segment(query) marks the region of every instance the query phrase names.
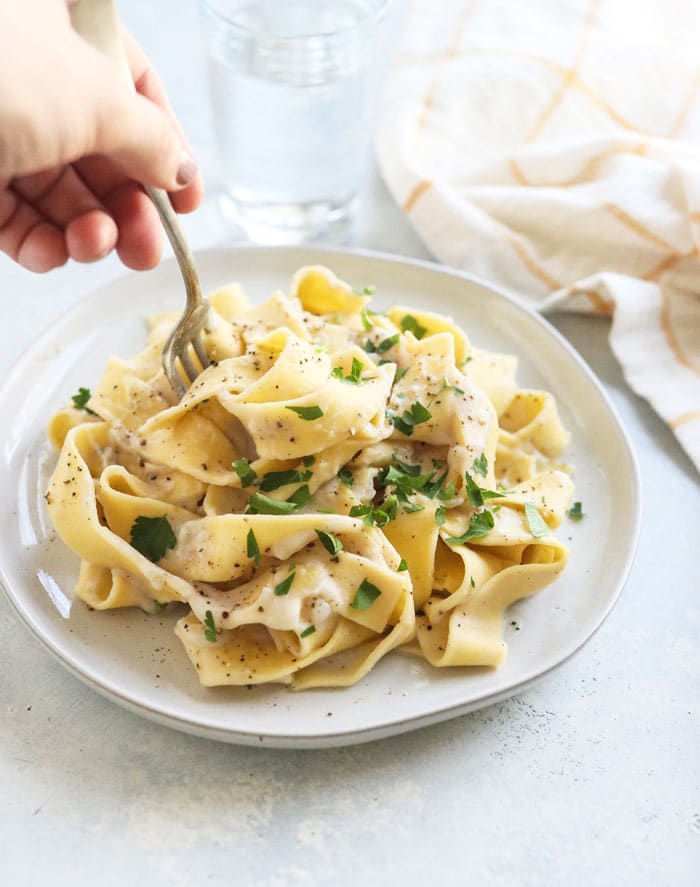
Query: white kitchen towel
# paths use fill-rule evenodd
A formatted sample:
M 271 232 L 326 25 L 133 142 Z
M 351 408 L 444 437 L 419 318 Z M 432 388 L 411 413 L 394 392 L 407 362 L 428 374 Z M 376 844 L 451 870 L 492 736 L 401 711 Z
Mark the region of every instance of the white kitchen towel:
M 566 309 L 612 315 L 610 342 L 631 387 L 650 401 L 700 469 L 700 1 L 688 0 L 409 0 L 401 45 L 392 72 L 377 137 L 378 158 L 386 182 L 429 249 L 440 261 L 494 281 L 543 310 Z

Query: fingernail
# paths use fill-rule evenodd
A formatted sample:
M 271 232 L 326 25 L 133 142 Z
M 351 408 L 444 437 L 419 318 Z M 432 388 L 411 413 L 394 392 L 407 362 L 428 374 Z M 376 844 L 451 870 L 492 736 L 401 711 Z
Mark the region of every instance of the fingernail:
M 190 153 L 184 152 L 182 156 L 181 163 L 178 170 L 176 180 L 178 185 L 182 186 L 186 186 L 193 180 L 196 175 L 198 167 L 196 162 Z

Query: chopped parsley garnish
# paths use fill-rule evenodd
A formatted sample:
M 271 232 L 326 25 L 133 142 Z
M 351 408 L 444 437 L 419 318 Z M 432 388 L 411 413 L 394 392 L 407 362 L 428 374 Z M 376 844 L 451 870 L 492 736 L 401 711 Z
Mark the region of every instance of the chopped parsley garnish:
M 376 289 L 375 285 L 368 285 L 363 288 L 363 294 L 366 295 L 372 295 L 375 293 Z
M 395 375 L 394 384 L 397 384 L 405 375 L 408 371 L 408 367 L 397 367 Z
M 350 605 L 351 608 L 360 611 L 364 611 L 368 609 L 381 594 L 381 591 L 367 579 L 365 578 L 358 588 Z
M 408 569 L 408 565 L 405 559 L 403 558 L 402 557 L 398 566 L 397 571 L 400 572 L 407 571 Z
M 305 630 L 301 632 L 300 637 L 300 638 L 304 638 L 309 636 L 315 633 L 316 629 L 314 625 L 309 625 Z
M 576 501 L 568 511 L 568 515 L 571 519 L 576 520 L 581 520 L 585 515 L 582 509 L 582 504 L 580 501 Z
M 305 407 L 286 406 L 286 408 L 296 413 L 301 418 L 307 421 L 315 420 L 322 417 L 324 413 L 320 406 L 316 405 Z
M 154 610 L 154 614 L 159 614 L 163 612 L 167 607 L 167 603 L 161 602 L 157 600 L 153 600 Z
M 437 498 L 441 501 L 447 501 L 452 499 L 456 496 L 456 492 L 454 482 L 450 481 L 446 486 L 437 493 Z
M 394 457 L 394 464 L 399 471 L 407 475 L 414 477 L 420 476 L 421 472 L 421 466 L 408 463 L 402 461 L 396 457 Z
M 371 330 L 374 324 L 370 318 L 370 313 L 367 309 L 363 308 L 360 313 L 361 322 L 365 330 Z
M 330 555 L 334 557 L 340 553 L 343 549 L 343 543 L 333 534 L 325 531 L 316 529 L 316 533 L 323 546 Z
M 440 506 L 436 509 L 435 516 L 435 523 L 437 526 L 441 526 L 445 523 L 446 515 L 446 510 L 445 506 Z
M 473 588 L 475 588 L 475 581 L 473 576 L 471 576 L 470 579 L 470 586 Z
M 499 492 L 487 490 L 479 487 L 467 471 L 465 473 L 465 484 L 469 501 L 474 508 L 478 508 L 484 505 L 484 500 L 492 498 L 503 498 L 506 494 Z
M 382 354 L 388 351 L 398 343 L 400 336 L 399 332 L 393 335 L 382 340 L 376 347 L 376 353 Z
M 260 566 L 260 549 L 252 527 L 247 534 L 247 556 L 254 560 L 255 567 Z
M 430 498 L 435 498 L 436 494 L 441 499 L 441 487 L 447 475 L 447 470 L 446 470 L 434 480 L 430 480 L 426 483 L 421 492 Z M 454 489 L 454 484 L 451 485 Z
M 427 332 L 427 328 L 421 325 L 415 317 L 409 314 L 404 316 L 401 320 L 400 325 L 403 332 L 411 331 L 416 339 L 421 340 Z
M 433 417 L 427 408 L 417 401 L 411 406 L 409 410 L 404 411 L 401 417 L 395 416 L 393 418 L 394 427 L 407 436 L 411 436 L 414 430 L 414 426 L 427 422 Z
M 466 357 L 457 365 L 461 368 L 463 367 L 473 360 L 473 356 L 470 355 Z
M 347 469 L 341 469 L 338 473 L 338 477 L 343 485 L 350 488 L 353 484 L 353 475 L 351 471 Z
M 524 505 L 526 519 L 531 535 L 535 538 L 540 538 L 549 534 L 549 528 L 539 513 L 535 505 L 529 502 Z
M 79 387 L 78 393 L 72 396 L 72 402 L 77 409 L 81 409 L 91 415 L 97 415 L 85 405 L 91 397 L 90 389 L 83 387 Z
M 312 454 L 307 456 L 303 457 L 302 461 L 305 467 L 309 467 L 315 463 L 315 458 Z
M 483 452 L 478 458 L 474 460 L 473 466 L 473 470 L 480 475 L 485 478 L 488 472 L 488 462 L 486 457 Z
M 412 513 L 424 510 L 425 506 L 422 504 L 415 502 L 411 502 L 403 505 L 403 511 L 406 513 Z
M 287 485 L 295 483 L 300 483 L 309 480 L 313 474 L 309 470 L 301 472 L 297 470 L 292 469 L 283 471 L 265 473 L 259 487 L 261 491 L 266 492 L 273 491 Z
M 382 528 L 397 516 L 398 508 L 398 501 L 394 495 L 393 497 L 388 497 L 382 505 L 375 508 L 369 505 L 363 505 L 353 506 L 349 512 L 349 516 L 354 517 L 362 517 L 365 526 Z
M 466 394 L 465 393 L 464 389 L 450 383 L 447 377 L 443 377 L 443 383 L 441 389 L 437 392 L 438 396 L 442 391 L 449 390 L 453 390 L 457 394 L 462 395 Z
M 468 528 L 460 537 L 449 537 L 444 540 L 451 545 L 463 544 L 472 539 L 484 537 L 493 529 L 495 522 L 493 516 L 489 510 L 472 514 Z
M 274 515 L 282 515 L 289 514 L 297 510 L 307 503 L 311 497 L 308 486 L 305 484 L 299 488 L 285 500 L 275 499 L 259 492 L 254 493 L 248 500 L 248 513 L 252 513 Z
M 155 563 L 163 557 L 168 549 L 174 548 L 176 544 L 176 537 L 166 515 L 156 517 L 138 516 L 131 528 L 130 541 L 132 546 L 151 561 Z
M 233 467 L 241 482 L 241 487 L 247 487 L 253 485 L 257 479 L 257 474 L 250 466 L 250 461 L 243 457 L 232 463 Z
M 345 376 L 341 367 L 337 367 L 332 370 L 331 376 L 347 383 L 356 384 L 362 383 L 361 374 L 364 368 L 364 364 L 356 358 L 352 358 L 351 371 L 349 375 Z
M 204 634 L 207 641 L 214 643 L 217 641 L 217 633 L 212 612 L 207 609 L 205 616 L 204 624 L 205 628 Z
M 295 568 L 292 568 L 285 579 L 274 587 L 273 592 L 275 596 L 284 596 L 288 594 L 295 577 Z
M 297 509 L 306 505 L 311 498 L 311 494 L 307 485 L 305 484 L 299 488 L 287 498 L 287 502 L 294 504 Z

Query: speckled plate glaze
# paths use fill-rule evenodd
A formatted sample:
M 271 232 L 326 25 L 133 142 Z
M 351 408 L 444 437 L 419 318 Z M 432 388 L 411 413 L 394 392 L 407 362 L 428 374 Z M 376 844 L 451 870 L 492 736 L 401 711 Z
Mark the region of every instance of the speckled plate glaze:
M 302 248 L 243 247 L 202 252 L 198 258 L 204 289 L 238 279 L 255 300 L 261 300 L 277 287 L 286 288 L 295 269 L 306 264 L 323 263 L 356 286 L 375 284 L 377 308 L 396 302 L 452 315 L 478 346 L 519 355 L 519 380 L 524 386 L 543 387 L 553 392 L 573 439 L 567 458 L 576 468 L 576 495 L 592 515 L 576 524 L 567 519 L 557 533 L 571 545 L 571 562 L 558 582 L 507 612 L 508 659 L 500 669 L 435 669 L 410 657 L 391 653 L 357 686 L 336 690 L 315 690 L 296 694 L 283 687 L 203 689 L 172 631 L 177 615 L 149 616 L 135 610 L 98 613 L 70 601 L 79 563 L 52 531 L 43 497 L 56 457 L 43 434 L 48 418 L 81 385 L 95 385 L 109 355 L 131 356 L 142 347 L 145 337 L 144 315 L 179 307 L 183 288 L 172 260 L 149 274 L 129 275 L 87 296 L 41 337 L 16 365 L 0 394 L 0 412 L 5 418 L 0 433 L 0 484 L 6 504 L 0 516 L 0 580 L 21 619 L 65 667 L 100 692 L 137 713 L 177 729 L 233 743 L 304 748 L 338 746 L 389 736 L 460 715 L 517 693 L 565 661 L 589 639 L 613 607 L 630 569 L 639 532 L 640 504 L 638 473 L 626 435 L 594 376 L 569 345 L 545 321 L 484 282 L 428 263 L 366 252 Z

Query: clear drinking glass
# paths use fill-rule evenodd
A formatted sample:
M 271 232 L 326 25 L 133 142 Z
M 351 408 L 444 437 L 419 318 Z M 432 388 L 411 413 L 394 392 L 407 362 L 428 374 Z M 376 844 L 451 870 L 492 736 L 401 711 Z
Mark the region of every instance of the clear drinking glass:
M 202 0 L 202 7 L 214 120 L 223 189 L 222 206 L 224 213 L 242 227 L 251 239 L 271 243 L 297 242 L 331 233 L 347 220 L 355 204 L 368 162 L 374 109 L 387 59 L 387 22 L 391 0 Z

